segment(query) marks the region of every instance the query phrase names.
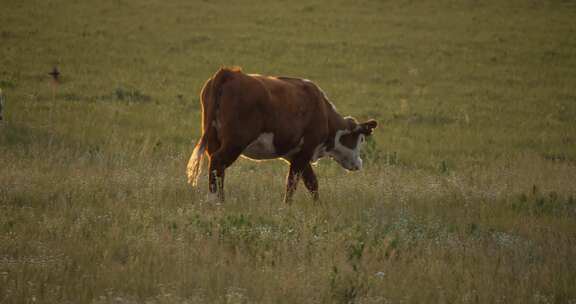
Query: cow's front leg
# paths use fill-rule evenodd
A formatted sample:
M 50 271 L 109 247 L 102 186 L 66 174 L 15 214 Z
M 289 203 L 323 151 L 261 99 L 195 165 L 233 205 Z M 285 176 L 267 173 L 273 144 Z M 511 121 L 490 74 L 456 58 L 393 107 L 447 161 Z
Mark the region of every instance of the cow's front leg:
M 289 171 L 287 176 L 286 185 L 286 191 L 284 199 L 285 204 L 289 204 L 292 202 L 292 198 L 295 191 L 296 190 L 299 179 L 302 173 L 302 166 L 297 163 L 293 162 L 291 162 Z
M 311 194 L 314 201 L 318 201 L 319 197 L 318 190 L 318 182 L 316 176 L 310 163 L 307 163 L 302 172 L 302 175 L 303 181 L 306 187 Z

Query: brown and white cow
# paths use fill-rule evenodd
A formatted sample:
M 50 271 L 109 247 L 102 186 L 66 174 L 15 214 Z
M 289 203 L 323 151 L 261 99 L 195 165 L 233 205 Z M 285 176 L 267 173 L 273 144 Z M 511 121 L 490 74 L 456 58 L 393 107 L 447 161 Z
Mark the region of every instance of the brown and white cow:
M 244 73 L 238 68 L 220 68 L 205 84 L 201 93 L 202 115 L 202 127 L 203 133 L 192 154 L 187 167 L 188 181 L 195 187 L 201 168 L 202 156 L 206 151 L 209 157 L 209 190 L 212 195 L 217 193 L 219 200 L 224 201 L 224 171 L 241 155 L 256 160 L 282 158 L 290 163 L 285 196 L 285 202 L 290 202 L 300 177 L 311 194 L 314 200 L 318 200 L 318 183 L 311 164 L 324 156 L 329 156 L 347 170 L 358 170 L 362 168 L 362 160 L 360 154 L 360 146 L 378 124 L 374 119 L 360 124 L 353 118 L 341 116 L 320 88 L 309 80 L 289 77 L 275 77 Z

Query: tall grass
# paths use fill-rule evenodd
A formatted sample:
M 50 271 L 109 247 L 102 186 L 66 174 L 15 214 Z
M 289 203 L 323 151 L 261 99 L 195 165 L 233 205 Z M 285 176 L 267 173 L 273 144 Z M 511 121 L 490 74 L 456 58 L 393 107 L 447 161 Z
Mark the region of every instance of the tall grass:
M 336 168 L 320 169 L 323 200 L 315 205 L 301 192 L 292 208 L 281 204 L 282 178 L 276 164 L 261 164 L 258 171 L 250 171 L 251 164 L 243 161 L 229 171 L 229 202 L 218 207 L 203 201 L 204 192 L 190 191 L 181 172 L 187 155 L 147 162 L 126 160 L 111 156 L 66 158 L 71 152 L 62 147 L 46 157 L 13 155 L 3 157 L 3 173 L 0 178 L 2 206 L 2 298 L 5 303 L 24 302 L 141 302 L 164 303 L 188 302 L 265 303 L 402 302 L 568 302 L 574 299 L 574 273 L 576 196 L 564 181 L 555 178 L 557 166 L 535 161 L 521 170 L 509 170 L 506 177 L 499 168 L 479 170 L 474 173 L 442 175 L 398 166 L 377 167 L 358 174 L 338 174 Z

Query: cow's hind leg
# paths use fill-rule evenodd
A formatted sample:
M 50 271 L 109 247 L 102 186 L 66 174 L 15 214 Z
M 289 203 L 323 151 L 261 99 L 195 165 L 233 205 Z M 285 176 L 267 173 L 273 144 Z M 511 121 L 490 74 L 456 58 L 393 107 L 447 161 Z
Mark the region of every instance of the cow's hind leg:
M 226 145 L 222 145 L 217 151 L 210 156 L 209 186 L 209 190 L 211 194 L 217 194 L 219 200 L 222 202 L 224 201 L 224 183 L 225 169 L 228 167 L 238 158 L 242 151 L 242 148 Z
M 303 181 L 306 187 L 311 194 L 314 201 L 318 201 L 319 197 L 318 190 L 318 182 L 316 176 L 310 163 L 307 163 L 302 172 L 302 175 Z

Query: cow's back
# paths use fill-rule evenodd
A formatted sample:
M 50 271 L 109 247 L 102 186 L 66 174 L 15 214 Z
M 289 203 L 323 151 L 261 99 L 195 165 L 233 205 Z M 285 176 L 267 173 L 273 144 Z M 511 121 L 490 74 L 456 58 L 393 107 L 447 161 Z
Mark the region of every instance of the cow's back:
M 309 145 L 319 144 L 328 133 L 327 110 L 327 103 L 323 98 L 320 89 L 310 81 L 296 78 L 263 76 L 254 74 L 245 74 L 240 71 L 224 71 L 225 74 L 218 74 L 211 80 L 216 83 L 220 83 L 220 87 L 214 89 L 219 104 L 217 114 L 218 137 L 232 139 L 240 145 L 251 143 L 264 134 L 273 134 L 273 143 L 280 156 L 300 145 L 306 140 Z

